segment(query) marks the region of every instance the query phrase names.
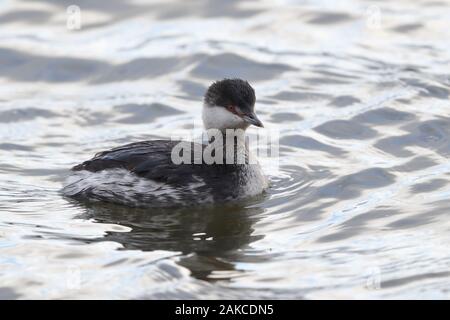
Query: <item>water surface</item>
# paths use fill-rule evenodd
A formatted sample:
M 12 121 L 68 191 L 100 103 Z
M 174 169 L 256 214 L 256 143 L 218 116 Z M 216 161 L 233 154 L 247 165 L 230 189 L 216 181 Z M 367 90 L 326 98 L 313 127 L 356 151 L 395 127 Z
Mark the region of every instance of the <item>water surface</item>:
M 449 3 L 444 1 L 244 1 L 160 1 L 0 1 L 0 298 L 113 298 L 271 299 L 362 298 L 450 298 L 450 217 L 450 90 Z M 257 91 L 257 111 L 267 128 L 280 131 L 279 171 L 261 159 L 272 186 L 266 196 L 248 203 L 215 208 L 167 210 L 135 209 L 109 205 L 90 206 L 64 199 L 58 192 L 69 168 L 99 151 L 122 144 L 146 139 L 163 138 L 201 121 L 201 96 L 211 81 L 227 77 L 241 77 L 249 80 Z M 82 29 L 66 29 L 67 6 L 75 4 L 82 9 Z

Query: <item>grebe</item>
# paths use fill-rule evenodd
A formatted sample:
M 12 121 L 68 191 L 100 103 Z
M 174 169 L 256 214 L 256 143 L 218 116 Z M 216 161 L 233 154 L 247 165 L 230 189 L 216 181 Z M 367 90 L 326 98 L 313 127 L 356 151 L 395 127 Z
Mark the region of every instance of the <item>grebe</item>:
M 257 161 L 252 162 L 245 138 L 245 130 L 251 125 L 264 127 L 254 112 L 255 92 L 248 82 L 240 79 L 225 79 L 213 83 L 208 89 L 204 97 L 202 116 L 204 126 L 209 136 L 209 142 L 204 144 L 183 141 L 157 140 L 136 142 L 98 153 L 91 159 L 75 166 L 66 181 L 62 191 L 63 195 L 86 201 L 102 201 L 137 207 L 167 207 L 222 203 L 243 199 L 262 193 L 269 185 Z M 174 155 L 180 155 L 175 151 L 181 147 L 195 160 L 180 162 L 174 161 Z M 201 153 L 208 151 L 215 158 L 214 162 L 196 154 L 195 149 Z M 212 151 L 206 149 L 216 148 Z

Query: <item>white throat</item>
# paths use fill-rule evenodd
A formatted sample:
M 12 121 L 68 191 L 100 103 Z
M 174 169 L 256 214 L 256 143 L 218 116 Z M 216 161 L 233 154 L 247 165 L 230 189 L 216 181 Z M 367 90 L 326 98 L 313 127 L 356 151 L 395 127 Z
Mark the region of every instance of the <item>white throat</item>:
M 206 132 L 210 141 L 215 141 L 211 143 L 217 147 L 225 147 L 227 156 L 232 158 L 237 155 L 243 158 L 237 161 L 244 161 L 248 151 L 245 130 L 250 126 L 242 118 L 230 112 L 222 107 L 204 105 L 202 114 L 203 122 Z
M 249 124 L 245 122 L 242 118 L 230 112 L 223 107 L 217 106 L 211 106 L 204 104 L 202 112 L 203 124 L 206 130 L 211 129 L 217 129 L 221 131 L 225 131 L 227 129 L 241 129 L 245 131 L 248 128 Z

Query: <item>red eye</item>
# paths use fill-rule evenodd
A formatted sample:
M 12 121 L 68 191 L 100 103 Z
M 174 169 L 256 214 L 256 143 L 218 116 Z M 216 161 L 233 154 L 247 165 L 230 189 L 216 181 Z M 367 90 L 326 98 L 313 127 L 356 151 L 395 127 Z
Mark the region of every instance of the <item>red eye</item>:
M 236 113 L 235 106 L 231 105 L 228 105 L 227 108 L 227 110 L 233 113 Z

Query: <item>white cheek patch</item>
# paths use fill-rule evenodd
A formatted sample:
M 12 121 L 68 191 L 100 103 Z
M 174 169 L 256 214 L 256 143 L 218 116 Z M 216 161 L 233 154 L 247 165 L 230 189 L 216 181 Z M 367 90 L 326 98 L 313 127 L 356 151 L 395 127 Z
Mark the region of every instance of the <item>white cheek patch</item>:
M 203 108 L 202 118 L 203 116 L 203 122 L 206 129 L 212 129 L 212 128 L 221 130 L 226 129 L 244 129 L 248 127 L 247 123 L 243 119 L 236 115 L 230 112 L 223 107 L 215 106 L 206 106 L 206 104 Z

